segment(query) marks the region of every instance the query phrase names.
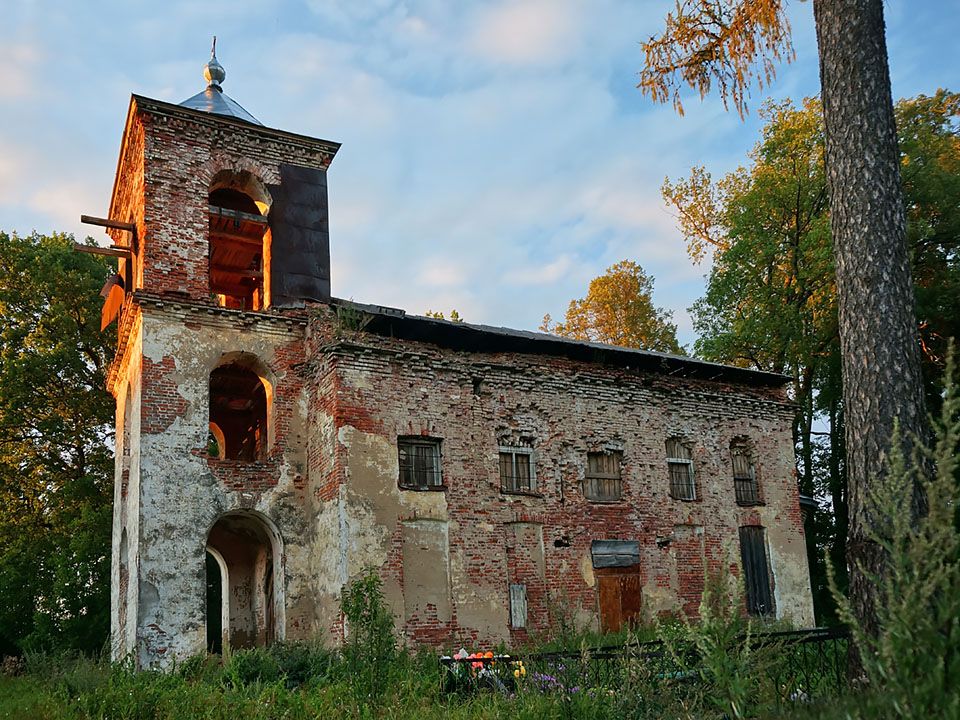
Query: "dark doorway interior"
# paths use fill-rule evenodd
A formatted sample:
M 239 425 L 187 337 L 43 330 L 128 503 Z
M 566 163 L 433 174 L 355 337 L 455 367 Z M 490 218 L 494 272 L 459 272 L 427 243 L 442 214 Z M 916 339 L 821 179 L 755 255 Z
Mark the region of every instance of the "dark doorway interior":
M 223 650 L 222 643 L 223 634 L 222 621 L 222 578 L 219 564 L 209 552 L 206 552 L 206 616 L 207 620 L 206 631 L 206 644 L 208 653 L 221 654 Z

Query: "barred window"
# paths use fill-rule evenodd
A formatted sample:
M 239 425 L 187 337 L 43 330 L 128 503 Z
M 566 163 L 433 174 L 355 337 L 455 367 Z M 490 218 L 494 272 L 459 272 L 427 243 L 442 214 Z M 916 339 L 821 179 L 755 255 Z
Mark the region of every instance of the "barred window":
M 681 500 L 691 501 L 696 499 L 696 491 L 691 448 L 679 439 L 672 438 L 667 440 L 666 445 L 667 462 L 669 475 L 671 497 Z
M 593 501 L 620 501 L 622 494 L 621 465 L 622 453 L 613 451 L 606 452 L 591 452 L 587 454 L 587 466 L 584 481 L 584 495 L 586 499 Z
M 747 442 L 742 440 L 736 440 L 731 445 L 731 456 L 735 489 L 736 501 L 739 505 L 757 505 L 761 504 L 752 452 Z
M 501 485 L 501 491 L 509 493 L 534 493 L 536 489 L 535 468 L 532 448 L 522 447 L 500 447 L 499 454 L 499 461 Z
M 419 490 L 430 490 L 439 489 L 443 487 L 440 463 L 440 439 L 418 437 L 408 438 L 400 437 L 398 441 L 399 473 L 399 486 L 404 489 Z

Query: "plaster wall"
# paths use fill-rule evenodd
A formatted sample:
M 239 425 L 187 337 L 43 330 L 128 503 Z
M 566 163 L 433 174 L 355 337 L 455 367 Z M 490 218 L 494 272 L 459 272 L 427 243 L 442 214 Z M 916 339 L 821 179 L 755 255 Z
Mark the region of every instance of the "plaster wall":
M 243 513 L 257 518 L 272 538 L 277 624 L 268 634 L 263 627 L 248 628 L 249 637 L 268 635 L 279 638 L 308 636 L 314 628 L 302 622 L 314 592 L 309 573 L 300 569 L 312 555 L 313 521 L 315 514 L 306 484 L 306 392 L 294 366 L 302 356 L 303 324 L 266 317 L 247 317 L 245 323 L 225 322 L 222 315 L 156 300 L 142 303 L 141 424 L 130 443 L 139 456 L 138 496 L 127 512 L 139 518 L 139 527 L 126 526 L 128 538 L 136 531 L 138 570 L 135 634 L 136 655 L 141 666 L 162 665 L 174 658 L 198 653 L 205 649 L 205 553 L 209 532 L 217 519 L 229 513 Z M 223 361 L 257 358 L 274 389 L 270 414 L 272 444 L 261 462 L 220 461 L 207 455 L 210 372 Z M 296 621 L 288 633 L 286 607 L 297 609 Z M 236 594 L 243 590 L 243 582 L 238 577 L 229 589 Z M 262 609 L 255 613 L 261 625 L 267 615 Z

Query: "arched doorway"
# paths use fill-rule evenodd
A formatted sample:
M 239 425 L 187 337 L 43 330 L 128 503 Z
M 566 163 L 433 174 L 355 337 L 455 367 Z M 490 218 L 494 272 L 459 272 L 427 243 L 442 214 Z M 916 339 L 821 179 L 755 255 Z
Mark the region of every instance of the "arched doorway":
M 283 592 L 281 558 L 281 538 L 272 523 L 261 515 L 251 512 L 234 512 L 220 517 L 210 530 L 207 543 L 206 572 L 207 596 L 206 602 L 207 646 L 210 652 L 221 652 L 225 648 L 237 649 L 268 645 L 281 637 L 283 622 Z

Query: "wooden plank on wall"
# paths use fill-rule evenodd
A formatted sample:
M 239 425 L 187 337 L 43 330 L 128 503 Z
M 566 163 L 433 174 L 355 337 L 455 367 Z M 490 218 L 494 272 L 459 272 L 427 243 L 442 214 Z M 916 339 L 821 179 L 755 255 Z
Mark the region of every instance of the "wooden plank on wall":
M 527 624 L 527 599 L 526 584 L 514 583 L 509 585 L 510 606 L 511 628 L 525 628 Z

